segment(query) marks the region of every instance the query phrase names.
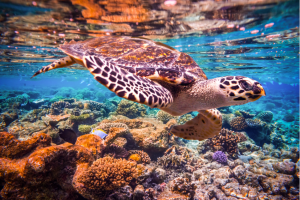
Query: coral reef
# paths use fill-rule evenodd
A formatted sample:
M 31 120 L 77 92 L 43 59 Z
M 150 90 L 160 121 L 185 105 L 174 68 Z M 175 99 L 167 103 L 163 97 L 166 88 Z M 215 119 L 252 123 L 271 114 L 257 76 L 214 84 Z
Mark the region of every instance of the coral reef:
M 283 120 L 287 122 L 291 122 L 295 120 L 295 119 L 294 115 L 290 114 L 286 114 L 285 116 L 284 114 Z
M 256 117 L 256 118 L 268 123 L 270 123 L 272 121 L 273 117 L 273 113 L 270 111 L 266 111 L 264 112 L 260 112 Z
M 136 103 L 128 100 L 123 99 L 119 104 L 115 112 L 116 115 L 122 115 L 127 117 L 133 119 L 133 118 L 142 117 L 146 115 L 146 109 L 143 105 L 139 104 Z
M 64 109 L 65 108 L 66 108 L 70 107 L 70 103 L 68 102 L 62 101 L 59 101 L 52 103 L 50 110 L 50 114 L 53 115 L 59 115 L 63 113 Z
M 114 190 L 124 186 L 130 183 L 134 179 L 138 177 L 138 172 L 137 167 L 135 162 L 131 162 L 123 159 L 116 159 L 109 157 L 104 157 L 97 160 L 89 167 L 84 171 L 80 173 L 75 175 L 76 181 L 75 188 L 77 188 L 80 194 L 81 194 L 86 198 L 91 199 L 92 196 L 103 195 L 107 191 Z
M 130 156 L 136 154 L 140 156 L 140 159 L 143 164 L 150 164 L 151 160 L 151 159 L 147 153 L 143 151 L 137 150 L 130 150 L 129 152 Z
M 244 130 L 248 127 L 244 117 L 240 116 L 240 117 L 233 118 L 230 122 L 230 125 L 233 130 L 239 131 Z
M 175 191 L 180 193 L 181 194 L 185 195 L 189 198 L 192 199 L 194 196 L 196 187 L 195 183 L 191 183 L 188 178 L 185 178 L 180 177 L 176 178 L 169 183 L 171 191 Z
M 221 151 L 217 151 L 213 154 L 213 158 L 212 156 L 213 160 L 214 160 L 220 163 L 227 163 L 227 158 L 226 154 Z
M 219 151 L 226 152 L 231 156 L 236 157 L 237 155 L 238 150 L 237 145 L 240 140 L 238 136 L 233 134 L 235 132 L 223 128 L 219 134 L 219 135 L 216 136 L 205 141 L 205 142 L 203 145 L 210 148 L 214 151 Z
M 4 186 L 2 189 L 0 194 L 3 199 L 19 199 L 23 198 L 28 199 L 76 199 L 80 197 L 72 185 L 72 177 L 75 173 L 76 167 L 84 163 L 92 163 L 93 159 L 91 153 L 81 146 L 67 144 L 50 146 L 49 147 L 51 139 L 45 134 L 38 135 L 26 141 L 19 141 L 13 138 L 13 136 L 7 133 L 0 133 L 2 139 L 0 141 L 2 149 L 0 159 L 0 179 Z
M 171 119 L 175 118 L 175 117 L 168 113 L 161 110 L 159 110 L 156 115 L 157 119 L 161 121 L 165 124 Z
M 105 156 L 109 156 L 115 158 L 127 158 L 129 154 L 129 152 L 124 148 L 113 143 L 113 144 L 110 145 L 104 149 L 103 154 Z
M 248 118 L 252 118 L 256 115 L 252 114 L 249 114 L 251 113 L 241 110 L 239 111 L 245 119 Z

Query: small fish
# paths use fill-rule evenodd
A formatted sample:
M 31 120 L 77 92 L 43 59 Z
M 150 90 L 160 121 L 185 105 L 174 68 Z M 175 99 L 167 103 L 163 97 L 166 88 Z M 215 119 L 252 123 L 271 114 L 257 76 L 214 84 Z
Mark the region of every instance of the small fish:
M 61 76 L 62 79 L 61 80 L 62 83 L 65 79 L 65 77 L 63 76 Z
M 82 80 L 80 84 L 84 83 L 85 81 L 86 80 Z
M 98 136 L 102 138 L 102 139 L 106 139 L 104 138 L 108 135 L 101 129 L 93 129 L 91 132 L 91 134 L 93 134 Z

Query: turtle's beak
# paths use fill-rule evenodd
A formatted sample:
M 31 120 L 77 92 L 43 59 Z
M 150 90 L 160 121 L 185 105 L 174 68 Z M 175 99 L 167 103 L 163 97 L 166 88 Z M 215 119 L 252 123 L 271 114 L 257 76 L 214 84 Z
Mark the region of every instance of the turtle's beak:
M 266 96 L 266 93 L 263 87 L 259 84 L 255 85 L 254 85 L 252 90 L 253 94 L 248 97 L 251 102 L 258 100 L 260 97 L 265 96 Z

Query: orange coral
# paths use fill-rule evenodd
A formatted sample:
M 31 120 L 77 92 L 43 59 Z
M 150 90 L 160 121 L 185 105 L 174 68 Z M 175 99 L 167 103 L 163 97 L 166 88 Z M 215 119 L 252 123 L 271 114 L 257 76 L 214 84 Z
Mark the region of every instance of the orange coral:
M 104 148 L 103 141 L 99 136 L 92 134 L 85 134 L 87 135 L 83 135 L 77 138 L 77 140 L 75 144 L 78 145 L 82 146 L 86 148 L 90 151 L 91 151 L 95 158 L 99 158 Z
M 248 126 L 246 122 L 244 117 L 240 116 L 242 117 L 237 117 L 232 119 L 230 123 L 230 125 L 232 128 L 233 129 L 238 131 L 246 129 Z
M 88 150 L 83 147 L 66 143 L 62 145 L 57 145 L 45 147 L 45 146 L 50 145 L 51 138 L 45 134 L 41 133 L 26 141 L 17 141 L 11 134 L 2 132 L 0 135 L 1 138 L 0 143 L 2 147 L 0 157 L 0 179 L 5 180 L 3 189 L 1 191 L 0 196 L 4 199 L 68 199 L 66 198 L 77 199 L 79 196 L 72 185 L 72 178 L 78 165 L 85 164 L 89 165 L 94 161 L 93 156 Z
M 132 154 L 129 156 L 129 160 L 136 161 L 137 163 L 141 163 L 142 159 L 140 155 L 136 153 L 137 154 Z
M 109 157 L 105 157 L 97 160 L 87 170 L 80 174 L 77 178 L 78 182 L 81 186 L 82 190 L 87 189 L 90 193 L 99 194 L 103 194 L 104 190 L 108 191 L 109 190 L 113 190 L 129 184 L 132 179 L 137 178 L 138 174 L 137 164 L 135 162 L 131 162 L 124 159 L 116 159 Z
M 105 139 L 104 144 L 106 146 L 108 146 L 113 143 L 115 139 L 126 134 L 127 132 L 128 131 L 124 128 L 111 127 L 109 130 L 109 134 L 108 135 Z
M 151 159 L 147 153 L 141 150 L 132 150 L 128 152 L 131 154 L 129 158 L 130 159 L 134 160 L 138 162 L 142 162 L 148 164 L 151 162 Z M 139 157 L 137 156 L 138 154 L 140 158 L 137 160 L 133 158 L 135 158 Z
M 21 141 L 15 138 L 12 134 L 5 132 L 0 132 L 0 158 L 18 158 L 36 149 L 43 148 L 41 147 L 49 146 L 51 142 L 51 137 L 48 135 L 44 133 L 40 133 L 36 135 L 30 139 L 29 140 Z

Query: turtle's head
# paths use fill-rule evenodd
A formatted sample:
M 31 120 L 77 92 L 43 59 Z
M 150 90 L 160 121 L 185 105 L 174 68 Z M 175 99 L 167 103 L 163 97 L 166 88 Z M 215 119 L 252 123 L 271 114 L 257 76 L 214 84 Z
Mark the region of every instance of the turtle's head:
M 265 96 L 266 94 L 264 89 L 260 83 L 252 79 L 246 77 L 240 76 L 226 76 L 218 79 L 220 80 L 219 87 L 221 91 L 224 96 L 225 94 L 226 104 L 231 105 L 239 105 L 258 100 L 261 96 Z

